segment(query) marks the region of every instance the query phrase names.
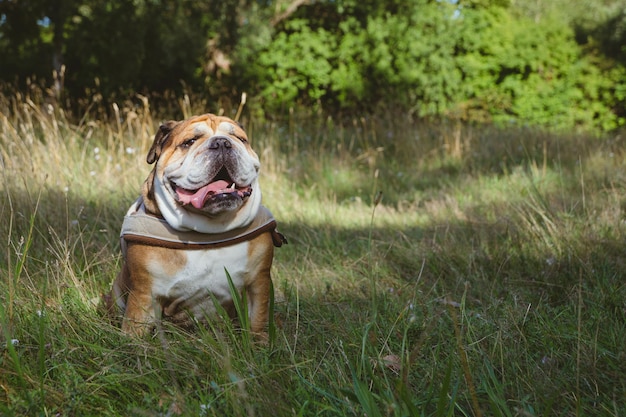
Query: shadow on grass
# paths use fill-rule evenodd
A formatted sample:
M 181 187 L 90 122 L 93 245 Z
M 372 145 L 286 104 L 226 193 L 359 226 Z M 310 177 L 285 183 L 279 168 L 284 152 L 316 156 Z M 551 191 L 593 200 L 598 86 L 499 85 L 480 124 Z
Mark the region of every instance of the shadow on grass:
M 272 411 L 272 403 L 265 398 L 282 398 L 281 413 L 306 409 L 308 403 L 356 414 L 353 398 L 345 394 L 355 386 L 352 371 L 363 381 L 372 382 L 374 375 L 385 381 L 390 397 L 380 390 L 375 393 L 393 405 L 394 385 L 405 377 L 416 402 L 428 403 L 429 387 L 442 381 L 451 362 L 455 381 L 443 397 L 462 390 L 469 411 L 459 358 L 458 341 L 465 347 L 481 398 L 488 398 L 489 369 L 493 370 L 503 390 L 502 401 L 513 398 L 520 410 L 543 409 L 575 410 L 577 396 L 590 411 L 625 405 L 619 395 L 625 391 L 626 297 L 621 219 L 596 219 L 608 202 L 618 206 L 602 191 L 613 184 L 621 191 L 608 172 L 593 171 L 586 185 L 602 198 L 583 207 L 577 165 L 591 163 L 591 152 L 584 150 L 583 158 L 558 153 L 560 144 L 551 142 L 545 148 L 539 136 L 520 150 L 510 142 L 505 150 L 483 149 L 457 160 L 446 159 L 439 148 L 438 164 L 423 163 L 410 172 L 412 153 L 381 162 L 380 183 L 386 185 L 385 202 L 397 207 L 414 190 L 437 194 L 464 187 L 463 177 L 504 176 L 515 167 L 544 166 L 569 173 L 560 177 L 559 191 L 531 193 L 512 202 L 487 203 L 480 201 L 459 208 L 462 215 L 444 216 L 406 227 L 343 227 L 332 222 L 322 224 L 278 222 L 290 244 L 276 251 L 274 280 L 281 297 L 277 305 L 281 338 L 275 351 L 258 360 L 265 365 L 250 366 L 225 348 L 217 364 L 210 349 L 194 354 L 198 343 L 175 339 L 175 375 L 180 385 L 217 406 L 231 409 L 248 394 L 264 397 L 261 410 Z M 0 255 L 0 262 L 9 271 L 11 291 L 3 291 L 2 302 L 27 315 L 33 297 L 38 305 L 60 305 L 60 317 L 51 329 L 67 336 L 68 340 L 53 339 L 69 362 L 42 349 L 25 351 L 23 360 L 49 358 L 57 371 L 46 374 L 50 381 L 61 380 L 66 387 L 53 392 L 66 406 L 77 391 L 87 399 L 80 382 L 91 372 L 93 380 L 137 406 L 149 408 L 170 376 L 160 375 L 155 386 L 146 375 L 160 373 L 168 359 L 158 344 L 142 356 L 143 342 L 136 349 L 116 346 L 126 340 L 99 325 L 78 302 L 68 302 L 76 293 L 75 285 L 87 282 L 89 296 L 108 290 L 119 260 L 118 230 L 128 204 L 119 196 L 101 196 L 91 201 L 53 189 L 29 193 L 8 187 L 0 201 L 1 216 L 11 220 L 0 227 L 9 244 Z M 359 195 L 365 202 L 371 187 L 371 166 L 356 163 L 358 173 L 328 190 L 341 201 Z M 148 389 L 148 399 L 136 401 L 117 382 L 133 379 L 138 374 L 137 390 Z M 256 385 L 254 394 L 243 392 L 223 401 L 244 382 L 254 384 L 256 370 L 271 389 Z M 106 367 L 122 374 L 119 378 L 93 368 L 89 353 L 95 348 Z M 38 346 L 40 340 L 25 319 L 20 338 L 29 346 Z M 380 359 L 396 355 L 408 372 L 402 376 Z M 462 339 L 455 335 L 450 307 L 459 312 Z M 415 211 L 424 208 L 420 201 L 413 201 Z M 395 164 L 403 168 L 404 176 L 398 177 Z M 323 183 L 323 175 L 311 182 Z M 56 290 L 60 300 L 50 299 Z M 22 271 L 15 269 L 24 260 Z
M 166 384 L 173 377 L 159 367 L 167 365 L 180 385 L 199 393 L 194 403 L 210 402 L 217 410 L 230 410 L 246 398 L 261 396 L 255 406 L 258 413 L 273 410 L 284 416 L 300 408 L 306 416 L 323 406 L 339 414 L 358 409 L 358 401 L 346 393 L 355 388 L 355 377 L 372 389 L 382 409 L 398 401 L 394 386 L 404 380 L 417 408 L 435 413 L 438 395 L 459 395 L 457 408 L 471 410 L 463 376 L 450 308 L 460 311 L 463 340 L 479 395 L 489 409 L 489 372 L 494 372 L 502 398 L 527 399 L 535 408 L 573 410 L 575 401 L 567 398 L 573 391 L 597 405 L 583 404 L 584 409 L 597 410 L 598 404 L 609 404 L 624 386 L 625 318 L 622 243 L 617 235 L 585 234 L 584 228 L 564 236 L 560 252 L 543 252 L 552 242 L 536 244 L 512 214 L 490 222 L 467 210 L 468 219 L 402 228 L 377 227 L 345 228 L 330 223 L 323 225 L 279 222 L 280 229 L 291 242 L 276 252 L 274 281 L 281 298 L 277 304 L 280 338 L 273 352 L 256 366 L 258 383 L 245 378 L 249 392 L 229 395 L 220 392 L 235 392 L 236 382 L 252 365 L 239 363 L 236 347 L 202 356 L 192 353 L 194 336 L 187 343 L 173 336 L 171 352 L 160 352 L 157 346 L 147 350 L 142 341 L 136 349 L 98 340 L 113 336 L 76 303 L 61 302 L 66 315 L 85 316 L 87 322 L 75 318 L 70 321 L 75 328 L 72 338 L 54 342 L 61 351 L 80 351 L 62 366 L 51 358 L 57 370 L 46 378 L 69 383 L 68 374 L 76 381 L 65 387 L 85 399 L 88 393 L 76 383 L 84 363 L 102 362 L 110 370 L 92 378 L 91 388 L 95 382 L 139 409 L 151 409 L 150 400 L 138 401 L 117 385 L 116 378 L 139 378 L 137 388 L 174 404 L 174 395 L 160 393 L 147 376 L 146 365 Z M 93 289 L 106 290 L 115 271 L 117 252 L 117 219 L 123 217 L 125 206 L 105 207 L 53 193 L 40 195 L 23 280 L 42 284 L 52 276 L 43 266 L 67 259 L 82 279 L 95 281 Z M 21 236 L 29 236 L 29 213 L 35 213 L 36 201 L 13 198 L 12 244 L 19 253 Z M 268 388 L 285 402 L 278 408 L 265 400 Z M 67 331 L 58 320 L 50 330 L 64 335 Z M 69 286 L 62 271 L 54 285 Z M 401 358 L 399 371 L 386 361 Z M 505 214 L 510 207 L 505 204 L 492 210 Z M 442 384 L 449 369 L 451 385 Z M 188 368 L 196 369 L 197 376 L 189 377 Z M 94 409 L 103 406 L 93 396 Z M 41 291 L 42 286 L 34 285 L 28 291 Z M 207 360 L 222 356 L 223 363 Z M 574 384 L 577 377 L 588 385 Z M 70 410 L 68 401 L 60 408 Z M 28 345 L 37 346 L 36 337 Z M 214 389 L 205 388 L 213 380 Z M 25 344 L 29 337 L 19 336 Z
M 623 245 L 619 235 L 583 234 L 584 230 L 575 230 L 572 235 L 553 236 L 562 239 L 559 251 L 555 252 L 550 242 L 534 245 L 527 230 L 507 220 L 491 222 L 467 220 L 399 230 L 387 228 L 359 229 L 300 224 L 281 224 L 281 230 L 290 238 L 290 245 L 277 252 L 277 285 L 286 298 L 281 308 L 286 333 L 297 336 L 304 348 L 301 357 L 323 363 L 328 355 L 343 355 L 358 363 L 365 351 L 371 361 L 402 352 L 404 342 L 410 347 L 405 357 L 414 360 L 411 364 L 412 389 L 423 394 L 433 387 L 425 376 L 443 378 L 448 361 L 454 359 L 455 379 L 462 379 L 462 366 L 458 363 L 453 320 L 448 309 L 458 309 L 469 363 L 482 399 L 487 396 L 492 371 L 499 382 L 503 398 L 529 400 L 536 411 L 575 410 L 573 392 L 579 396 L 581 409 L 597 412 L 612 402 L 626 386 L 622 359 L 626 353 L 626 316 Z M 333 377 L 325 374 L 324 379 L 332 387 Z M 516 407 L 529 410 L 521 401 Z

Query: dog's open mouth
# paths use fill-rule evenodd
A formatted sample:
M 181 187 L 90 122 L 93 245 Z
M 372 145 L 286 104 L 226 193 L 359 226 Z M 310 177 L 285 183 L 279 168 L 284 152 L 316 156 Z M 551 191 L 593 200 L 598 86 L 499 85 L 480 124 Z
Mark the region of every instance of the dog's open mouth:
M 179 202 L 183 204 L 190 204 L 197 209 L 201 209 L 206 205 L 209 200 L 217 198 L 221 199 L 226 198 L 239 198 L 243 199 L 251 195 L 252 189 L 250 186 L 238 187 L 234 181 L 230 177 L 230 176 L 224 167 L 216 177 L 212 179 L 209 183 L 196 190 L 188 190 L 177 186 L 173 184 L 174 189 L 177 194 Z

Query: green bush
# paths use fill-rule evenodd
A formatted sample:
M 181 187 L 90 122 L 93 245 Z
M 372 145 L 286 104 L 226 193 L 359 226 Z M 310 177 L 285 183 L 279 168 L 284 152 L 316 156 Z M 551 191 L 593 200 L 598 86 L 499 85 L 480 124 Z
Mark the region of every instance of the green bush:
M 624 67 L 602 70 L 576 42 L 574 31 L 565 20 L 547 17 L 537 20 L 515 15 L 506 7 L 495 5 L 464 7 L 442 2 L 414 1 L 396 9 L 382 9 L 366 4 L 338 5 L 331 11 L 327 5 L 322 11 L 313 7 L 283 25 L 260 52 L 257 62 L 244 76 L 252 90 L 258 90 L 268 110 L 280 110 L 287 106 L 323 104 L 327 110 L 370 111 L 382 108 L 398 108 L 421 117 L 452 117 L 472 121 L 522 124 L 558 129 L 574 127 L 609 130 L 624 124 L 624 117 L 614 111 L 624 100 L 626 85 L 620 78 Z
M 277 34 L 273 40 L 271 49 L 260 55 L 258 59 L 258 68 L 263 68 L 263 73 L 259 72 L 260 77 L 259 94 L 264 98 L 279 105 L 286 102 L 293 102 L 303 97 L 315 102 L 323 97 L 330 84 L 331 62 L 331 53 L 335 39 L 328 32 L 323 29 L 312 30 L 304 20 L 292 20 L 286 25 L 286 30 Z

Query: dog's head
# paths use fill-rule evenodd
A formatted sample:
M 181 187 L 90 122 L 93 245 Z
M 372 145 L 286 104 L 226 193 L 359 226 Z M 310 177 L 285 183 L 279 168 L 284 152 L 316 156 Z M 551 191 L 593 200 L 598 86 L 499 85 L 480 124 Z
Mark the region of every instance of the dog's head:
M 144 200 L 148 209 L 161 214 L 172 227 L 179 230 L 193 230 L 205 233 L 219 233 L 247 225 L 256 215 L 262 197 L 258 184 L 260 164 L 258 157 L 251 147 L 246 133 L 238 123 L 226 117 L 206 114 L 177 122 L 171 121 L 161 124 L 147 157 L 147 162 L 156 165 L 144 186 Z

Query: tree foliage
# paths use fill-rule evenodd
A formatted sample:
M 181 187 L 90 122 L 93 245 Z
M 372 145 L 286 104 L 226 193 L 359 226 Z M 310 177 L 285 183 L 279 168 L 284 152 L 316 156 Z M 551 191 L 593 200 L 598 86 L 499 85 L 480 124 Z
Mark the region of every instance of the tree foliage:
M 433 0 L 243 1 L 239 2 L 176 0 L 0 0 L 0 77 L 9 83 L 21 82 L 32 75 L 44 80 L 63 70 L 65 94 L 74 98 L 96 89 L 105 96 L 122 91 L 161 92 L 188 88 L 211 99 L 235 100 L 245 90 L 259 109 L 279 113 L 297 105 L 350 115 L 391 109 L 421 117 L 451 117 L 471 121 L 528 124 L 557 128 L 613 129 L 626 123 L 626 13 L 616 0 L 556 0 L 552 2 L 526 2 L 519 0 Z

